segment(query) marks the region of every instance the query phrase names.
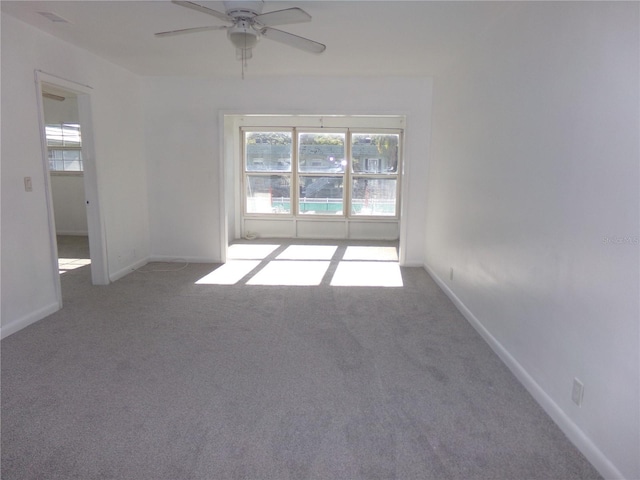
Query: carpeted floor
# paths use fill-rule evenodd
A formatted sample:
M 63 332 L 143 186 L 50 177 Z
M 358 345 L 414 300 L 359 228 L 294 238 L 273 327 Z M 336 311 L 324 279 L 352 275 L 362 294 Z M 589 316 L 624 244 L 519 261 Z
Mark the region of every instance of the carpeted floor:
M 2 479 L 82 479 L 163 480 L 204 479 L 594 479 L 600 476 L 557 428 L 421 268 L 398 268 L 391 255 L 367 263 L 367 249 L 350 249 L 343 241 L 334 249 L 287 249 L 285 242 L 271 251 L 260 242 L 246 243 L 235 251 L 237 259 L 216 272 L 217 264 L 151 264 L 108 286 L 90 286 L 88 266 L 63 273 L 64 309 L 2 341 Z M 388 255 L 390 244 L 380 243 L 377 251 Z M 264 259 L 252 258 L 251 245 L 261 252 Z M 283 285 L 301 280 L 316 286 Z

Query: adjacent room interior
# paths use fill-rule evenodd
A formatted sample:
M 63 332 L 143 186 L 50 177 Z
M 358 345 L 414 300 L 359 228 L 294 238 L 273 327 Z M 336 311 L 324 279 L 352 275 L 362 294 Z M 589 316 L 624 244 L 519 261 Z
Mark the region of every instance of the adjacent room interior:
M 636 2 L 436 2 L 425 1 L 91 2 L 2 1 L 2 11 L 2 251 L 2 478 L 640 478 L 640 94 L 640 5 Z

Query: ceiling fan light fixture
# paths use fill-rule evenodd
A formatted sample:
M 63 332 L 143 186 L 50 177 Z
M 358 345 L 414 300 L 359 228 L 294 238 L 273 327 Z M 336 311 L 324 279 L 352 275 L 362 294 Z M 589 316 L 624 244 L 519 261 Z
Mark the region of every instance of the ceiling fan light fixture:
M 246 62 L 246 60 L 248 60 L 252 58 L 252 50 L 251 48 L 247 49 L 241 49 L 237 48 L 236 51 L 236 60 Z
M 227 34 L 229 39 L 234 46 L 238 49 L 245 50 L 253 48 L 258 43 L 258 33 L 245 21 L 240 21 L 235 25 L 227 29 Z

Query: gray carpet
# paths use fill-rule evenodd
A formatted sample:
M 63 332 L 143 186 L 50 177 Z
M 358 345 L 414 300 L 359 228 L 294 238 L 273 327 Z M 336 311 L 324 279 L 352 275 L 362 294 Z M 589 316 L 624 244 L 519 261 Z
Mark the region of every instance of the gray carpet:
M 57 235 L 58 256 L 62 258 L 81 258 L 86 259 L 90 258 L 90 253 L 88 240 L 88 236 L 64 235 Z
M 337 250 L 320 286 L 254 286 L 245 284 L 264 264 L 234 285 L 195 284 L 217 266 L 204 264 L 151 264 L 108 286 L 90 286 L 88 266 L 62 275 L 65 307 L 56 313 L 2 341 L 2 479 L 125 479 L 129 480 L 242 479 L 588 479 L 601 478 L 545 414 L 421 268 L 402 268 L 403 288 L 330 286 L 330 281 L 345 250 L 344 242 Z M 284 246 L 270 254 L 270 260 L 283 251 Z

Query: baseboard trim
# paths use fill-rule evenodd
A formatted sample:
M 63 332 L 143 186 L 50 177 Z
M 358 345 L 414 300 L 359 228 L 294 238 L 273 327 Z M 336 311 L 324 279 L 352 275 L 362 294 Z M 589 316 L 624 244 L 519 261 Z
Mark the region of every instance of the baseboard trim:
M 86 231 L 59 231 L 55 233 L 57 234 L 55 235 L 72 236 L 88 236 L 88 232 Z
M 122 278 L 132 272 L 146 265 L 151 262 L 184 263 L 222 263 L 211 258 L 195 257 L 186 257 L 164 256 L 152 256 L 140 260 L 109 275 L 109 281 L 114 282 Z
M 576 447 L 598 471 L 604 477 L 608 479 L 623 479 L 624 477 L 616 467 L 568 415 L 564 412 L 510 353 L 484 326 L 448 286 L 428 265 L 424 264 L 424 268 L 431 277 L 450 299 L 465 318 L 483 338 L 551 418 Z
M 39 321 L 60 309 L 60 306 L 58 302 L 54 302 L 27 315 L 19 319 L 12 321 L 8 325 L 0 327 L 0 339 L 3 339 L 34 323 Z
M 149 260 L 148 258 L 144 258 L 109 275 L 109 279 L 112 283 L 122 278 L 131 273 L 137 269 L 142 267 L 147 264 Z

